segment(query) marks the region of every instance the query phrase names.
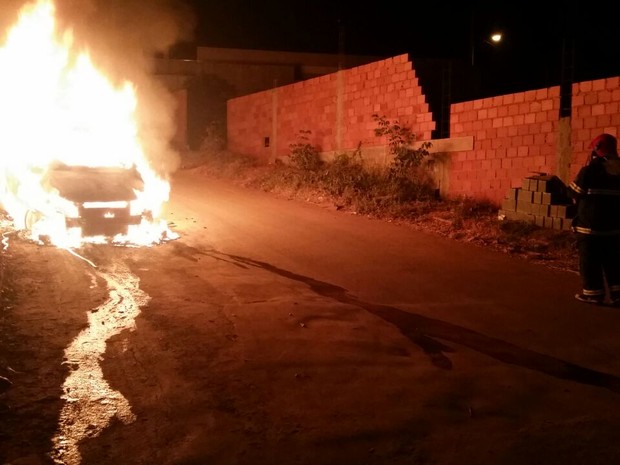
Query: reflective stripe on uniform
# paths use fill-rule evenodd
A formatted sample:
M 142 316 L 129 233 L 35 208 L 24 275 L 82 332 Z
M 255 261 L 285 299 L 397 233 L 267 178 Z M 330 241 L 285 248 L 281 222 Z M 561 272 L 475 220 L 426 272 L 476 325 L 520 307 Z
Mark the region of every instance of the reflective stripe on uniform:
M 588 195 L 603 195 L 616 196 L 620 196 L 620 191 L 616 190 L 608 189 L 588 189 L 586 193 Z
M 592 235 L 603 236 L 620 235 L 620 230 L 600 231 L 595 231 L 590 228 L 583 227 L 579 226 L 575 226 L 571 228 L 574 230 L 572 231 L 579 233 Z
M 605 293 L 604 289 L 594 290 L 583 289 L 583 295 L 590 296 L 598 296 L 605 295 Z
M 568 187 L 574 191 L 579 194 L 585 194 L 585 191 L 573 181 L 573 182 L 570 183 Z
M 614 189 L 585 189 L 581 187 L 574 181 L 569 184 L 569 188 L 578 194 L 583 195 L 599 195 L 616 196 L 620 196 L 620 190 Z

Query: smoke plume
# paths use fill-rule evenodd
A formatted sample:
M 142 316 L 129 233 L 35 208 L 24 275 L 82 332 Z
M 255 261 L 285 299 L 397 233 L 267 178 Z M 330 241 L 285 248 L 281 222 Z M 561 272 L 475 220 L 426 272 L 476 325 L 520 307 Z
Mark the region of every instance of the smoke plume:
M 194 35 L 195 19 L 189 7 L 181 0 L 54 0 L 58 33 L 72 33 L 76 53 L 87 52 L 97 68 L 105 74 L 116 86 L 130 80 L 135 86 L 138 99 L 138 119 L 142 145 L 153 168 L 163 176 L 175 171 L 179 164 L 179 154 L 170 146 L 176 130 L 175 122 L 176 100 L 174 96 L 154 74 L 154 56 L 166 56 L 171 46 L 182 41 L 191 41 Z M 17 20 L 19 9 L 28 2 L 21 0 L 3 0 L 0 9 L 0 27 L 3 34 Z

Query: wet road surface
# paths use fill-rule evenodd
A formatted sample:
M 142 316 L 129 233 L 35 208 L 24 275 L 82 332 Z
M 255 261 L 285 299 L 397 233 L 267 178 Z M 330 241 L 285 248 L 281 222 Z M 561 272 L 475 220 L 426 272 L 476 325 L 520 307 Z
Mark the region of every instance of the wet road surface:
M 620 463 L 615 432 L 620 423 L 617 405 L 620 393 L 620 320 L 618 310 L 586 306 L 572 299 L 579 277 L 484 249 L 417 232 L 404 227 L 312 205 L 278 199 L 181 170 L 174 179 L 167 215 L 181 238 L 149 249 L 89 246 L 78 252 L 95 266 L 62 250 L 36 246 L 11 237 L 2 257 L 3 310 L 0 321 L 0 373 L 13 383 L 0 397 L 0 457 L 4 463 L 129 464 L 464 464 L 547 464 Z

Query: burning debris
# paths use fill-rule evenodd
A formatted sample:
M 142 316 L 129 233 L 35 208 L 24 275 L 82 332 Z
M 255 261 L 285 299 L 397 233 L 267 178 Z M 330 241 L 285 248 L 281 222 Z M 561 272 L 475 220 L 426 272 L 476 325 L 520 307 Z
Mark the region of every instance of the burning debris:
M 97 68 L 86 51 L 77 50 L 71 30 L 59 31 L 55 16 L 55 6 L 52 0 L 38 0 L 24 6 L 15 25 L 9 30 L 0 48 L 0 125 L 4 129 L 0 143 L 0 204 L 13 220 L 15 228 L 23 232 L 32 240 L 67 248 L 78 247 L 85 242 L 108 242 L 127 245 L 150 245 L 177 238 L 160 216 L 162 207 L 169 198 L 170 186 L 164 175 L 155 171 L 145 153 L 137 119 L 138 107 L 136 86 L 128 81 L 116 86 Z
M 119 392 L 111 388 L 105 379 L 100 364 L 101 357 L 105 353 L 107 340 L 123 331 L 135 329 L 135 320 L 140 312 L 140 308 L 147 304 L 150 297 L 139 289 L 139 280 L 123 265 L 117 264 L 112 270 L 97 274 L 106 281 L 109 291 L 109 299 L 88 314 L 89 326 L 82 331 L 65 351 L 65 363 L 70 366 L 71 371 L 63 386 L 65 404 L 60 414 L 59 430 L 53 439 L 53 449 L 51 456 L 56 464 L 69 465 L 78 465 L 82 462 L 78 444 L 85 439 L 98 436 L 110 423 L 115 417 L 126 424 L 132 423 L 136 418 L 127 399 Z

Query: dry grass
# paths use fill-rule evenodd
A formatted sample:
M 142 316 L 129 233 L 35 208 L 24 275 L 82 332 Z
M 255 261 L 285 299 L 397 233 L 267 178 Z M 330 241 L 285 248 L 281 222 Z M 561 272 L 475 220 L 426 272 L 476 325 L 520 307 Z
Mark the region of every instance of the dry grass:
M 276 165 L 256 165 L 243 158 L 224 153 L 213 156 L 193 156 L 193 162 L 184 164 L 186 169 L 196 170 L 205 175 L 230 180 L 247 188 L 259 189 L 283 198 L 310 202 L 348 214 L 360 214 L 381 220 L 404 225 L 413 229 L 488 248 L 547 266 L 577 273 L 578 265 L 573 233 L 543 228 L 522 222 L 498 220 L 498 206 L 485 202 L 478 202 L 467 198 L 458 200 L 431 200 L 412 202 L 392 202 L 378 198 L 374 209 L 365 204 L 359 210 L 349 196 L 328 194 L 324 189 L 319 189 L 285 167 Z

